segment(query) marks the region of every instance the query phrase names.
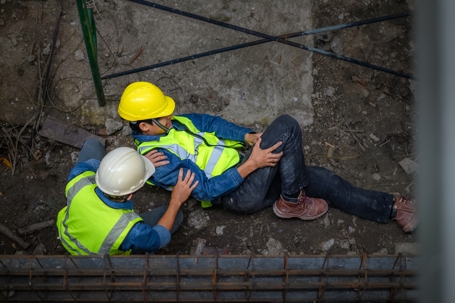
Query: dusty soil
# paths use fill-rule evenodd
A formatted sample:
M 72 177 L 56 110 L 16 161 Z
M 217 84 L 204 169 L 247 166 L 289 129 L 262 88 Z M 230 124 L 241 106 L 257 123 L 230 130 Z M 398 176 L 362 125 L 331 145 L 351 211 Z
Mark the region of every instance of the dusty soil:
M 308 164 L 327 167 L 359 187 L 413 196 L 413 176 L 405 172 L 397 163 L 406 158 L 417 160 L 418 156 L 414 151 L 414 96 L 411 83 L 405 79 L 314 54 L 312 74 L 314 78 L 312 98 L 314 109 L 314 124 L 303 129 L 305 155 Z M 320 219 L 311 222 L 278 219 L 270 208 L 252 215 L 244 216 L 221 209 L 202 210 L 196 201 L 190 199 L 182 208 L 186 217 L 183 227 L 174 235 L 170 244 L 157 253 L 162 254 L 189 254 L 197 238 L 206 239 L 206 245 L 221 248 L 228 248 L 231 254 L 275 254 L 287 252 L 291 254 L 346 254 L 371 253 L 394 254 L 396 243 L 417 243 L 416 234 L 404 234 L 394 222 L 379 224 L 360 219 L 333 209 Z M 78 149 L 35 135 L 35 148 L 32 156 L 22 143 L 18 144 L 18 161 L 14 174 L 6 167 L 0 167 L 0 223 L 15 231 L 21 227 L 55 218 L 59 210 L 65 205 L 64 190 L 67 175 L 73 164 L 71 154 Z M 397 20 L 333 32 L 325 37 L 314 36 L 315 47 L 330 49 L 343 55 L 412 74 L 413 48 L 411 18 Z M 358 1 L 350 0 L 314 1 L 312 14 L 315 28 L 409 11 L 410 5 L 404 1 Z M 29 39 L 28 46 L 20 49 L 26 55 L 34 50 L 32 43 L 49 44 L 49 29 L 55 23 L 58 4 L 52 1 L 44 1 L 38 5 L 30 5 L 31 1 L 2 1 L 0 18 L 6 23 L 0 29 L 2 40 L 10 39 L 8 25 L 21 18 L 26 20 L 33 37 L 23 36 L 14 39 Z M 0 81 L 3 88 L 7 86 L 22 96 L 26 90 L 33 100 L 39 80 L 29 71 L 35 61 L 9 60 L 15 56 L 2 54 L 1 65 L 3 72 Z M 26 251 L 0 233 L 0 250 L 2 254 L 13 254 L 21 251 L 31 255 L 40 242 L 45 246 L 45 254 L 64 254 L 57 237 L 57 229 L 53 226 L 23 237 L 32 244 Z M 136 211 L 140 213 L 167 203 L 171 194 L 161 189 L 145 187 L 134 197 Z M 121 130 L 109 136 L 105 135 L 108 150 L 118 146 L 133 146 L 130 137 Z M 24 111 L 21 123 L 9 118 L 1 122 L 1 126 L 12 134 L 17 133 L 32 114 Z M 50 15 L 45 15 L 38 31 L 31 29 L 37 25 L 36 19 L 26 19 L 40 4 Z M 0 157 L 8 158 L 9 148 L 3 132 L 0 138 Z M 68 114 L 49 106 L 44 109 L 44 115 L 51 114 L 65 120 Z M 99 135 L 105 134 L 103 121 L 98 125 L 79 125 Z M 23 141 L 29 144 L 32 131 L 28 126 L 22 134 Z M 27 77 L 27 88 L 14 84 L 17 79 Z M 11 95 L 11 115 L 15 115 L 15 95 Z M 247 126 L 260 130 L 267 126 L 256 124 Z M 335 146 L 332 157 L 328 157 L 329 145 Z M 82 114 L 77 108 L 71 114 L 74 118 Z M 65 8 L 75 10 L 75 5 Z

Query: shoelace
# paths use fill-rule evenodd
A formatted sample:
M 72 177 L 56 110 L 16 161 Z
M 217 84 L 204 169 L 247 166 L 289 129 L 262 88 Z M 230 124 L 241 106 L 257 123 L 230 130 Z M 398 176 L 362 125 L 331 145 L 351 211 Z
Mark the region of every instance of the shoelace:
M 305 197 L 300 200 L 302 201 L 297 201 L 300 203 L 298 203 L 301 208 L 310 209 L 314 208 L 313 207 L 313 203 L 305 203 L 305 199 L 307 199 L 306 195 Z M 308 199 L 310 199 L 309 197 Z

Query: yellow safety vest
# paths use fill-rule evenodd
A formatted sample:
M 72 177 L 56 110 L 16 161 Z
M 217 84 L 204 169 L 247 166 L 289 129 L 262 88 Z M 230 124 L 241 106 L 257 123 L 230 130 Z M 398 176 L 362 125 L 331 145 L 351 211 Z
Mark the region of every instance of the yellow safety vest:
M 67 206 L 58 213 L 57 224 L 60 239 L 63 245 L 71 255 L 84 255 L 101 254 L 118 255 L 120 254 L 129 255 L 131 251 L 122 251 L 118 249 L 133 226 L 143 220 L 133 210 L 115 209 L 108 206 L 98 197 L 95 191 L 96 185 L 94 172 L 88 171 L 79 175 L 70 181 L 66 187 Z
M 184 131 L 180 131 L 172 128 L 166 136 L 161 136 L 159 141 L 151 141 L 140 143 L 136 140 L 137 149 L 141 154 L 145 154 L 154 149 L 159 148 L 165 149 L 174 154 L 183 160 L 188 159 L 195 163 L 202 170 L 203 170 L 208 179 L 221 174 L 228 169 L 238 164 L 240 160 L 239 152 L 234 148 L 239 148 L 244 146 L 244 142 L 229 140 L 222 140 L 216 137 L 214 133 L 202 132 L 196 128 L 190 119 L 180 116 L 173 116 L 171 120 L 176 120 L 187 127 L 189 131 L 202 137 L 207 141 L 208 145 L 200 138 Z M 203 207 L 210 207 L 211 203 L 208 201 L 201 201 Z M 169 191 L 173 188 L 167 188 Z M 148 181 L 152 185 L 154 184 Z

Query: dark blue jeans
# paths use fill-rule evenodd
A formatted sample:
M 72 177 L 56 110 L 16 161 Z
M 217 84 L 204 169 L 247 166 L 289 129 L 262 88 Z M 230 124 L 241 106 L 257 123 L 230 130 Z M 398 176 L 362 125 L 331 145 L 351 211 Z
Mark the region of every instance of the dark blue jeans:
M 253 213 L 273 205 L 278 199 L 281 193 L 290 195 L 303 189 L 309 197 L 321 198 L 326 200 L 330 207 L 336 208 L 353 215 L 376 222 L 384 223 L 388 222 L 393 203 L 393 196 L 387 193 L 361 189 L 354 186 L 339 176 L 324 168 L 305 165 L 302 143 L 302 135 L 300 127 L 297 121 L 288 115 L 284 115 L 277 118 L 264 132 L 262 136 L 261 148 L 266 149 L 280 141 L 284 143 L 274 152 L 278 153 L 283 151 L 283 155 L 276 167 L 267 167 L 259 169 L 248 175 L 240 186 L 230 193 L 223 196 L 221 200 L 224 207 L 242 213 Z M 244 160 L 248 159 L 251 153 L 251 148 Z

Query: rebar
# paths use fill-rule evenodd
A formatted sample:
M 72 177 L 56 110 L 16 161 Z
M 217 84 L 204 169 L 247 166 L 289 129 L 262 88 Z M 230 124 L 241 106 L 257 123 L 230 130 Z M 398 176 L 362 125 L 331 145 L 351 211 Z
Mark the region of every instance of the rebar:
M 96 93 L 99 106 L 106 106 L 106 101 L 101 80 L 100 72 L 97 57 L 97 49 L 96 30 L 95 21 L 93 18 L 92 9 L 87 7 L 86 0 L 77 0 L 77 7 L 84 39 L 85 43 L 91 71 Z
M 348 62 L 354 64 L 366 67 L 409 79 L 413 79 L 415 78 L 411 75 L 403 73 L 379 66 L 370 63 L 347 57 L 337 54 L 316 48 L 307 46 L 281 38 L 278 36 L 274 36 L 263 33 L 220 21 L 198 15 L 151 2 L 143 0 L 128 0 L 131 2 L 137 3 L 146 6 L 172 13 L 180 15 L 194 19 L 234 30 L 266 39 L 267 40 L 281 43 L 316 53 L 333 58 Z
M 235 50 L 271 42 L 275 40 L 263 39 L 253 41 L 231 46 L 217 49 L 184 57 L 166 61 L 138 68 L 103 76 L 101 79 L 109 79 L 122 76 L 144 71 L 191 60 L 229 51 Z M 410 16 L 412 13 L 407 12 L 398 14 L 386 16 L 360 21 L 319 28 L 293 33 L 280 35 L 275 38 L 286 39 L 302 36 L 325 33 L 332 31 L 363 25 L 386 21 Z
M 71 301 L 76 302 L 89 301 L 168 302 L 172 301 L 195 302 L 256 302 L 266 300 L 270 302 L 295 302 L 316 301 L 320 302 L 381 301 L 393 300 L 403 302 L 416 301 L 417 258 L 408 256 L 286 256 L 236 256 L 230 255 L 216 256 L 162 256 L 154 255 L 132 256 L 94 256 L 83 257 L 59 256 L 0 256 L 0 293 L 4 301 Z

